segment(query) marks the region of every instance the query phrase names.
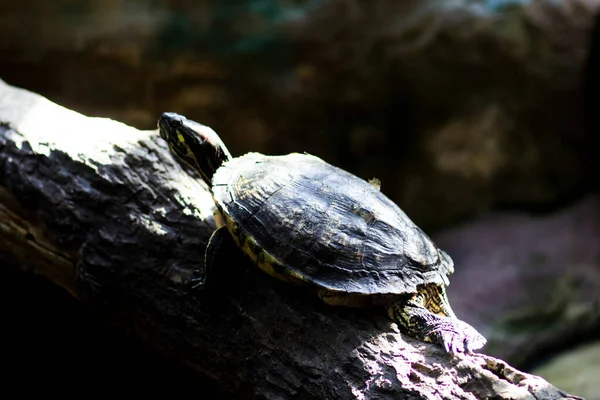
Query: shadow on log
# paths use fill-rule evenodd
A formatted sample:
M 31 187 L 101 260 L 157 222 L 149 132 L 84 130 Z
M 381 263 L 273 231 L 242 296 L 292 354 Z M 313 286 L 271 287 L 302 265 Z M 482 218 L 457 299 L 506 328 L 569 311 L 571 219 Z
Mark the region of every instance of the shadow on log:
M 26 91 L 0 83 L 0 252 L 42 274 L 118 324 L 123 329 L 185 364 L 222 387 L 224 397 L 262 399 L 475 399 L 572 398 L 540 378 L 517 371 L 502 361 L 482 354 L 453 358 L 440 348 L 402 335 L 383 313 L 367 312 L 326 306 L 307 291 L 279 283 L 251 265 L 242 255 L 232 251 L 221 254 L 216 268 L 203 290 L 191 288 L 201 277 L 204 246 L 213 228 L 211 198 L 203 182 L 189 175 L 176 163 L 156 131 L 140 131 L 114 121 L 83 116 Z

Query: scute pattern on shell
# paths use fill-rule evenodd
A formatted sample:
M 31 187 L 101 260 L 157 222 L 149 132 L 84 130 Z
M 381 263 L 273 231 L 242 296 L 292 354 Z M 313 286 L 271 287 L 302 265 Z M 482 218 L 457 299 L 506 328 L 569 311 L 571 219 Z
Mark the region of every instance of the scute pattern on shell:
M 417 285 L 432 283 L 440 285 L 449 283 L 446 276 L 454 271 L 451 259 L 434 245 L 427 235 L 411 221 L 399 207 L 369 183 L 314 156 L 295 153 L 283 156 L 268 156 L 256 153 L 249 153 L 225 163 L 213 177 L 213 194 L 219 209 L 237 223 L 239 228 L 275 257 L 284 267 L 292 270 L 305 281 L 330 290 L 361 294 L 399 294 L 416 292 Z

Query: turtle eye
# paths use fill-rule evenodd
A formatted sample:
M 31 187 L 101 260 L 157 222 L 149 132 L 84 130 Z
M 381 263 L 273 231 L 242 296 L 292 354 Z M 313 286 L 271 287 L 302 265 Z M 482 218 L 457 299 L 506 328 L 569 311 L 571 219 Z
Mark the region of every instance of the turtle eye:
M 183 126 L 183 121 L 180 119 L 174 118 L 169 120 L 169 126 L 173 129 L 177 129 L 177 130 Z

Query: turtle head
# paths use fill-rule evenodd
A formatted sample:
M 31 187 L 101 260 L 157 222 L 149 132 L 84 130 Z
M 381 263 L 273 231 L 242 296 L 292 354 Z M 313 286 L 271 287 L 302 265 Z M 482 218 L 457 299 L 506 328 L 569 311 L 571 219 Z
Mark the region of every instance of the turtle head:
M 198 172 L 210 187 L 212 177 L 216 170 L 226 161 L 230 160 L 232 156 L 220 138 L 211 128 L 188 119 L 181 115 L 169 112 L 165 112 L 160 117 L 158 121 L 158 127 L 161 138 L 167 142 L 172 153 L 180 160 Z

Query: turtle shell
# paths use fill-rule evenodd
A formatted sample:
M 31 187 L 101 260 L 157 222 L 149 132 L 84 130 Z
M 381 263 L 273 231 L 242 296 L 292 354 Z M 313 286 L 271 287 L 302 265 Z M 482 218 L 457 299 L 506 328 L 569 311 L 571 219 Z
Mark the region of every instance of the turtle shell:
M 429 237 L 409 219 L 401 209 L 373 185 L 312 155 L 294 153 L 283 156 L 268 156 L 256 153 L 249 153 L 224 163 L 216 172 L 212 181 L 212 189 L 215 202 L 225 218 L 234 224 L 228 226 L 235 237 L 237 231 L 252 240 L 256 245 L 245 248 L 246 252 L 266 251 L 279 266 L 301 280 L 332 291 L 361 294 L 392 294 L 415 293 L 419 284 L 448 284 L 447 275 L 453 272 L 453 264 L 449 256 L 435 246 Z

